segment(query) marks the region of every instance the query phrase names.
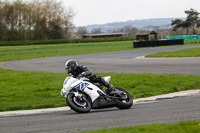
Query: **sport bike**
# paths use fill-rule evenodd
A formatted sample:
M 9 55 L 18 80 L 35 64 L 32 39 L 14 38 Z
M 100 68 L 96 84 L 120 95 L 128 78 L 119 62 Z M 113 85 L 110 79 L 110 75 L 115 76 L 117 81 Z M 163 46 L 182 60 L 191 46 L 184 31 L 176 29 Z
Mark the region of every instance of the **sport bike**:
M 68 105 L 71 109 L 79 113 L 85 113 L 90 112 L 91 109 L 99 109 L 103 108 L 116 107 L 120 109 L 127 109 L 131 107 L 133 103 L 133 100 L 129 93 L 123 89 L 118 87 L 114 87 L 111 92 L 107 95 L 104 90 L 104 86 L 98 83 L 92 83 L 89 79 L 84 77 L 80 78 L 75 78 L 72 76 L 68 76 L 64 81 L 62 90 L 61 91 L 61 95 L 65 97 Z M 110 75 L 105 77 L 102 78 L 108 83 L 111 79 Z

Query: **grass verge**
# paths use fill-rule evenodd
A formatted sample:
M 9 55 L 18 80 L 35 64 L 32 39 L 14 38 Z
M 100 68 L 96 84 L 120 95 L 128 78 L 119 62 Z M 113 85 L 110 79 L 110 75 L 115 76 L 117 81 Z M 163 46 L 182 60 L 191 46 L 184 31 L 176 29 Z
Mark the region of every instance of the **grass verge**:
M 200 48 L 194 48 L 192 49 L 187 49 L 175 51 L 169 52 L 164 52 L 153 54 L 146 56 L 147 57 L 154 57 L 158 58 L 161 57 L 159 58 L 164 57 L 200 57 Z
M 29 72 L 25 72 L 8 70 L 0 69 L 0 111 L 17 110 L 31 109 L 53 107 L 66 106 L 65 99 L 60 95 L 60 91 L 62 87 L 63 81 L 67 75 L 63 73 L 51 73 Z M 110 73 L 108 74 L 102 73 L 101 76 L 109 75 L 113 76 L 111 82 L 113 85 L 121 87 L 125 89 L 130 93 L 132 97 L 137 98 L 163 94 L 185 90 L 196 89 L 200 87 L 200 76 L 186 75 L 188 76 L 172 75 L 163 75 L 141 74 L 118 74 Z
M 0 69 L 0 111 L 16 110 L 31 109 L 51 107 L 65 106 L 66 104 L 64 98 L 60 94 L 60 89 L 62 88 L 62 84 L 66 74 L 45 73 L 33 72 L 24 72 L 8 70 Z M 200 77 L 198 76 L 186 75 L 188 76 L 172 75 L 162 75 L 140 74 L 115 74 L 99 74 L 103 76 L 108 75 L 112 75 L 112 84 L 124 88 L 135 98 L 146 97 L 156 95 L 163 94 L 185 90 L 196 89 L 200 87 Z M 110 42 L 88 43 L 65 44 L 53 45 L 42 45 L 20 46 L 10 46 L 0 47 L 0 62 L 12 60 L 22 59 L 26 59 L 44 57 L 64 55 L 81 54 L 112 51 L 132 49 L 132 41 L 120 41 L 118 42 Z
M 163 123 L 158 124 L 146 125 L 142 126 L 128 127 L 124 127 L 109 129 L 103 129 L 95 131 L 91 131 L 85 132 L 83 133 L 200 133 L 200 122 L 196 121 L 190 121 L 188 122 L 184 122 L 173 124 L 161 124 Z
M 132 50 L 133 48 L 133 41 L 116 41 L 114 42 L 101 42 L 81 43 L 61 44 L 40 45 L 36 45 L 18 46 L 1 46 L 0 49 L 0 62 L 15 60 L 26 59 L 38 58 L 43 57 L 60 56 L 67 55 L 84 54 L 102 52 L 118 51 L 123 50 Z M 185 44 L 188 45 L 200 44 L 200 39 L 193 39 L 189 40 L 185 40 Z
M 102 52 L 108 52 L 113 51 L 128 50 L 133 49 L 132 46 L 133 41 L 117 41 L 115 42 L 104 42 L 84 43 L 64 44 L 39 45 L 21 46 L 4 46 L 0 47 L 0 62 L 7 61 L 25 59 L 38 58 L 42 57 L 59 56 L 67 55 L 84 54 Z
M 184 44 L 189 45 L 200 44 L 200 39 L 185 39 L 184 42 Z

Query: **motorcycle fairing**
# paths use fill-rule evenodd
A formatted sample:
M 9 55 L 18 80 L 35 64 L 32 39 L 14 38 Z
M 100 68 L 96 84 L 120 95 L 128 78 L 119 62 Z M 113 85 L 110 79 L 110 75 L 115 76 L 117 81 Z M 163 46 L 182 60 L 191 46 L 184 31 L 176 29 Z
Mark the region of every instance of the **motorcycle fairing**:
M 71 76 L 70 76 L 65 79 L 63 89 L 61 91 L 61 95 L 65 96 L 66 98 L 68 94 L 69 94 L 70 90 L 74 88 L 74 87 L 79 90 L 81 90 L 87 94 L 91 98 L 92 102 L 100 96 L 101 95 L 97 92 L 99 91 L 103 94 L 106 94 L 103 91 L 96 86 L 91 83 L 87 81 L 79 80 L 75 78 L 74 78 Z
M 92 84 L 90 84 L 82 90 L 87 94 L 88 95 L 89 95 L 92 101 L 92 102 L 100 96 L 101 95 L 97 92 L 99 91 L 103 94 L 105 94 L 103 91 L 96 86 Z
M 75 87 L 75 88 L 79 90 L 82 90 L 90 84 L 88 83 L 81 83 L 79 84 Z
M 105 97 L 100 96 L 96 99 L 95 100 L 92 104 L 92 108 L 95 109 L 99 109 L 111 107 L 115 107 L 116 103 L 116 101 L 112 99 L 105 99 Z

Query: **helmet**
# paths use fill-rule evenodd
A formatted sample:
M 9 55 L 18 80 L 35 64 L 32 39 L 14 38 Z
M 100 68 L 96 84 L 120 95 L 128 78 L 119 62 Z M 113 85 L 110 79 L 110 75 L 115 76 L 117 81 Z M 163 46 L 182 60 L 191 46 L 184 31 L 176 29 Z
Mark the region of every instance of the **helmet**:
M 65 64 L 65 70 L 66 70 L 68 74 L 72 74 L 75 70 L 78 65 L 78 62 L 72 59 L 70 60 L 68 60 Z

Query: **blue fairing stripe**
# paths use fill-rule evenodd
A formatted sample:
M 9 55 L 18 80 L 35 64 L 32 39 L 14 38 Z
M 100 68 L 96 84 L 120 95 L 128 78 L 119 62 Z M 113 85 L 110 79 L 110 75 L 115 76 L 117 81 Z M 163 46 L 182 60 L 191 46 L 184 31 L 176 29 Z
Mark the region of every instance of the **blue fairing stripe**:
M 90 84 L 86 83 L 81 83 L 74 88 L 81 90 L 88 86 Z

